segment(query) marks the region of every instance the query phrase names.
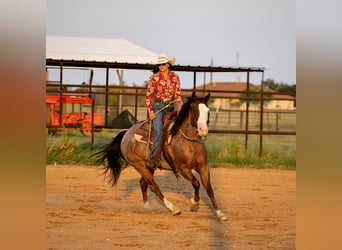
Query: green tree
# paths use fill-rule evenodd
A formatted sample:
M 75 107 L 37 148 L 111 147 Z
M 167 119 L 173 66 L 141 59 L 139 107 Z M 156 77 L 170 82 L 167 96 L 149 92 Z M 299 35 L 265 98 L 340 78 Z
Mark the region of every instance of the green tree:
M 272 79 L 267 79 L 263 81 L 263 85 L 264 87 L 278 92 L 285 93 L 296 93 L 296 86 L 295 84 L 291 85 L 286 84 L 281 82 L 282 83 L 277 83 Z

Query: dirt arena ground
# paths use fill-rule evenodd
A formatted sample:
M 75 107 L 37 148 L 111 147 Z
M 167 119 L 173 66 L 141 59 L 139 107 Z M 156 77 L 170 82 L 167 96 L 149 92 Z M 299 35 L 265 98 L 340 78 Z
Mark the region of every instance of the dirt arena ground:
M 211 178 L 217 201 L 223 212 L 228 216 L 228 220 L 221 222 L 216 219 L 205 190 L 201 187 L 201 197 L 200 208 L 198 212 L 189 212 L 190 205 L 189 200 L 193 192 L 191 184 L 184 179 L 177 180 L 171 172 L 156 170 L 156 180 L 165 196 L 183 211 L 180 216 L 173 216 L 168 211 L 159 201 L 154 194 L 149 191 L 152 208 L 149 212 L 143 208 L 139 182 L 140 176 L 132 167 L 125 169 L 122 173 L 117 186 L 113 188 L 103 179 L 102 170 L 94 166 L 85 166 L 47 165 L 46 172 L 46 249 L 206 249 L 296 249 L 296 172 L 283 170 L 231 169 L 216 168 L 211 170 Z

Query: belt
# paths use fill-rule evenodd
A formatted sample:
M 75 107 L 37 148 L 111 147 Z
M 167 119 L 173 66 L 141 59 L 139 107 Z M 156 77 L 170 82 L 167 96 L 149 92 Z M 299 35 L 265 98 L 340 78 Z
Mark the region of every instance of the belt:
M 171 98 L 168 98 L 163 100 L 157 99 L 153 99 L 153 102 L 158 103 L 166 104 L 166 105 L 170 103 L 172 100 Z

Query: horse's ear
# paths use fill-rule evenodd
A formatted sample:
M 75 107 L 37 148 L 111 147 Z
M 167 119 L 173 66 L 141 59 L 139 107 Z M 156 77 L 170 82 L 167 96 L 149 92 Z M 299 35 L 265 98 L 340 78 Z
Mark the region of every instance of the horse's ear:
M 194 90 L 192 93 L 192 98 L 196 98 L 196 92 Z
M 206 103 L 207 103 L 210 98 L 210 91 L 205 97 L 204 99 Z

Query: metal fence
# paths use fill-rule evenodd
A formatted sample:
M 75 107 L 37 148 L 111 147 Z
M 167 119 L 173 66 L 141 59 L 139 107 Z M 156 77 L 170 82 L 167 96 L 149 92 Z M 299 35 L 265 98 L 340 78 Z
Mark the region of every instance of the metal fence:
M 94 86 L 74 84 L 63 84 L 60 82 L 46 82 L 46 95 L 59 95 L 61 100 L 63 96 L 89 96 L 93 101 L 91 105 L 87 104 L 87 110 L 91 113 L 90 120 L 87 125 L 91 141 L 91 145 L 94 145 L 94 133 L 100 131 L 99 126 L 95 126 L 94 120 L 95 114 L 103 116 L 102 127 L 119 129 L 126 128 L 136 122 L 147 119 L 147 113 L 145 105 L 145 94 L 146 88 L 142 87 L 112 86 Z M 265 101 L 276 100 L 276 98 L 267 96 L 266 93 L 261 92 L 259 97 L 248 97 L 254 93 L 246 91 L 241 93 L 240 99 L 245 101 L 246 105 L 241 109 L 224 107 L 219 109 L 214 107 L 209 104 L 211 110 L 209 127 L 210 133 L 237 134 L 245 135 L 245 147 L 247 150 L 248 144 L 248 135 L 259 135 L 259 154 L 261 157 L 263 150 L 263 135 L 285 135 L 292 136 L 296 135 L 296 109 L 289 110 L 265 109 L 264 105 Z M 71 108 L 61 102 L 58 112 L 60 113 L 58 127 L 59 130 L 70 129 L 82 129 L 78 126 L 65 126 L 62 121 L 62 114 Z M 184 98 L 191 95 L 192 89 L 183 89 L 182 91 Z M 223 93 L 212 91 L 211 96 L 212 101 L 216 98 L 216 93 Z M 280 100 L 286 100 L 286 96 L 295 94 L 284 93 Z M 249 103 L 254 102 L 253 110 L 251 110 Z M 229 95 L 230 91 L 225 91 L 225 94 Z M 82 131 L 87 131 L 83 127 Z M 255 106 L 256 100 L 258 104 Z M 121 116 L 121 120 L 117 118 Z M 201 94 L 204 94 L 201 90 Z
M 109 85 L 109 70 L 116 70 L 119 75 L 119 70 L 151 70 L 156 66 L 149 64 L 110 62 L 85 61 L 53 59 L 46 59 L 47 67 L 59 68 L 59 81 L 53 82 L 46 80 L 46 95 L 58 95 L 61 103 L 47 105 L 47 116 L 51 119 L 51 110 L 55 110 L 54 115 L 55 123 L 53 129 L 63 130 L 68 129 L 80 129 L 85 134 L 91 135 L 91 146 L 94 146 L 94 132 L 99 131 L 103 128 L 120 128 L 120 117 L 130 123 L 147 119 L 147 113 L 145 105 L 145 87 L 125 87 L 120 76 L 120 86 Z M 296 109 L 287 110 L 267 109 L 265 103 L 272 100 L 295 100 L 295 93 L 277 93 L 277 98 L 270 96 L 275 93 L 266 93 L 261 85 L 261 92 L 250 92 L 250 73 L 261 73 L 263 78 L 264 68 L 252 67 L 225 67 L 205 66 L 173 65 L 172 70 L 178 72 L 193 72 L 193 89 L 182 89 L 183 96 L 190 96 L 193 90 L 198 90 L 198 95 L 205 94 L 206 90 L 196 88 L 197 73 L 225 72 L 246 74 L 247 91 L 225 91 L 223 96 L 227 96 L 231 93 L 239 94 L 238 98 L 246 104 L 243 108 L 215 107 L 210 104 L 211 114 L 209 128 L 211 133 L 238 134 L 245 135 L 245 148 L 247 149 L 249 135 L 259 135 L 259 153 L 261 157 L 263 150 L 263 135 L 281 135 L 292 136 L 296 135 Z M 91 80 L 88 84 L 64 84 L 63 79 L 63 71 L 66 67 L 86 69 L 92 68 L 105 69 L 105 85 L 93 85 Z M 72 103 L 67 104 L 62 102 L 63 96 L 78 96 L 78 94 L 92 99 L 91 104 L 83 104 L 76 110 L 89 110 L 78 115 L 83 118 L 78 120 L 76 115 L 72 116 L 75 120 L 71 122 L 65 120 L 69 117 L 62 115 L 69 110 L 75 110 Z M 222 98 L 222 91 L 215 91 L 211 90 L 211 99 Z M 126 116 L 122 117 L 123 112 Z M 101 123 L 102 127 L 97 124 Z

